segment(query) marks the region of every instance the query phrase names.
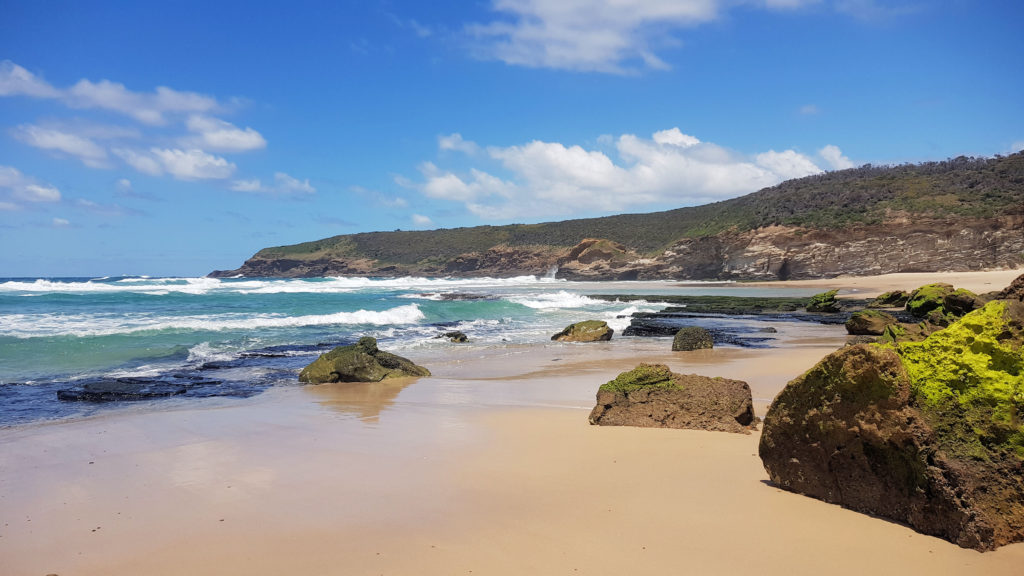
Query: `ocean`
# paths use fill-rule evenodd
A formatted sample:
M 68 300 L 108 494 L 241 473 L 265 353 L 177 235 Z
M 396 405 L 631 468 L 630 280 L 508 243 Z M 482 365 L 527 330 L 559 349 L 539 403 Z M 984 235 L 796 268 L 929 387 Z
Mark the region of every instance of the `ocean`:
M 103 403 L 58 400 L 59 390 L 80 390 L 84 383 L 122 379 L 145 386 L 168 386 L 182 392 L 174 402 L 201 402 L 216 398 L 246 398 L 274 386 L 297 386 L 297 372 L 321 353 L 364 336 L 376 337 L 382 349 L 423 359 L 457 346 L 484 349 L 550 343 L 550 336 L 571 323 L 586 319 L 606 320 L 620 338 L 633 313 L 660 311 L 659 295 L 806 296 L 814 291 L 768 289 L 719 283 L 633 282 L 574 282 L 529 276 L 509 279 L 351 278 L 285 279 L 238 279 L 122 277 L 89 278 L 0 278 L 0 426 L 87 416 L 107 409 L 160 409 L 165 400 Z M 649 297 L 639 302 L 610 302 L 590 297 L 596 294 L 641 294 Z M 454 329 L 466 333 L 470 342 L 457 345 L 437 336 Z M 716 326 L 744 319 L 712 319 Z

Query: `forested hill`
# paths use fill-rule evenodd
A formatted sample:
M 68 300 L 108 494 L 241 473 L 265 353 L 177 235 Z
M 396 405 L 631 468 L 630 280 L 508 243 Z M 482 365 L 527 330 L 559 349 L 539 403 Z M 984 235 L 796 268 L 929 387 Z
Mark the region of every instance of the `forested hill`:
M 573 254 L 586 238 L 603 241 L 594 245 L 607 255 L 608 271 L 598 273 L 595 278 L 630 276 L 643 277 L 758 277 L 775 275 L 771 270 L 739 272 L 702 263 L 702 271 L 687 271 L 685 265 L 666 262 L 665 253 L 706 241 L 752 237 L 767 229 L 805 237 L 824 234 L 841 243 L 846 232 L 885 230 L 890 222 L 910 222 L 915 230 L 922 225 L 960 223 L 971 229 L 981 226 L 1019 233 L 1020 216 L 1024 215 L 1024 152 L 990 159 L 960 157 L 939 162 L 893 166 L 866 166 L 795 179 L 745 196 L 716 203 L 647 214 L 633 214 L 526 225 L 484 226 L 441 230 L 378 232 L 343 235 L 301 244 L 263 249 L 238 270 L 214 272 L 218 276 L 309 276 L 349 274 L 392 275 L 508 275 L 522 272 L 544 273 L 527 269 L 532 266 L 571 264 L 583 254 Z M 999 254 L 982 262 L 989 267 L 1013 265 L 1013 254 Z M 625 261 L 661 260 L 644 270 Z

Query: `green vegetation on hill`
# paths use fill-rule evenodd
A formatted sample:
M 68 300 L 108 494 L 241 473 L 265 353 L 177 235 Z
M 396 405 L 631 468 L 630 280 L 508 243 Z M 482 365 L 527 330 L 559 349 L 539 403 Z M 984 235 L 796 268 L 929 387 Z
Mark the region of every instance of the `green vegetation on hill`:
M 742 197 L 706 205 L 645 214 L 630 214 L 535 224 L 472 227 L 424 231 L 373 232 L 337 236 L 316 241 L 261 250 L 255 257 L 265 259 L 288 258 L 306 260 L 327 257 L 371 258 L 382 263 L 407 264 L 447 260 L 462 254 L 482 252 L 499 245 L 514 247 L 547 246 L 560 248 L 573 247 L 585 238 L 601 238 L 615 241 L 642 254 L 657 254 L 681 238 L 698 238 L 732 230 L 741 231 L 776 225 L 828 230 L 861 224 L 880 224 L 893 217 L 907 216 L 914 219 L 987 218 L 1024 211 L 1024 152 L 990 159 L 961 157 L 945 161 L 884 167 L 871 165 L 792 180 Z

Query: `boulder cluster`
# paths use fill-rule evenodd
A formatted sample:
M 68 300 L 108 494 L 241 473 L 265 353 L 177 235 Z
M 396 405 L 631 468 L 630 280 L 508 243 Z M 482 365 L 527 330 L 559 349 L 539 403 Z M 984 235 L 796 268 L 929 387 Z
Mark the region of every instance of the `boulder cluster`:
M 379 350 L 376 339 L 369 337 L 363 337 L 355 344 L 337 347 L 321 356 L 301 371 L 299 377 L 300 382 L 317 384 L 343 382 L 376 382 L 391 378 L 430 376 L 429 370 L 403 357 Z

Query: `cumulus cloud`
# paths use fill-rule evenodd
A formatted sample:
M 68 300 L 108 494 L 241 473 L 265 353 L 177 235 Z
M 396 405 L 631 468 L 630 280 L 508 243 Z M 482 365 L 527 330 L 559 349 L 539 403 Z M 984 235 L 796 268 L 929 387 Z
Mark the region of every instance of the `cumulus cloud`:
M 819 151 L 819 155 L 825 160 L 832 169 L 839 170 L 853 168 L 855 165 L 849 158 L 843 155 L 841 150 L 838 146 L 832 145 L 827 145 Z
M 451 151 L 457 151 L 471 155 L 476 154 L 479 150 L 479 146 L 474 142 L 466 140 L 458 133 L 453 133 L 449 135 L 443 135 L 438 137 L 438 145 L 440 150 Z
M 161 164 L 164 171 L 176 178 L 182 180 L 227 179 L 234 173 L 236 166 L 223 158 L 209 154 L 199 149 L 188 149 L 190 150 L 153 148 L 149 151 Z
M 719 200 L 755 191 L 788 179 L 820 173 L 822 169 L 808 157 L 794 150 L 768 151 L 752 155 L 743 155 L 671 128 L 657 132 L 647 139 L 626 133 L 614 140 L 614 153 L 555 142 L 533 141 L 522 145 L 486 148 L 487 159 L 496 163 L 505 176 L 474 167 L 464 174 L 444 169 L 429 161 L 419 165 L 420 181 L 401 178 L 395 180 L 429 197 L 462 204 L 466 210 L 481 217 L 497 219 L 551 217 L 587 213 L 621 212 L 630 209 L 657 209 L 690 205 Z
M 57 129 L 31 125 L 22 125 L 15 129 L 13 133 L 16 138 L 31 146 L 42 149 L 66 154 L 75 157 L 89 167 L 103 168 L 108 167 L 108 155 L 105 149 L 94 141 L 86 137 Z
M 411 218 L 414 225 L 418 227 L 428 227 L 434 224 L 431 218 L 427 216 L 418 214 L 413 214 Z
M 249 127 L 243 130 L 228 122 L 213 117 L 194 115 L 189 117 L 186 123 L 187 129 L 196 135 L 185 139 L 186 145 L 191 145 L 208 150 L 223 152 L 241 152 L 266 148 L 266 141 L 260 133 Z
M 22 173 L 14 167 L 0 165 L 0 192 L 9 197 L 4 201 L 10 211 L 19 208 L 18 204 L 12 201 L 23 201 L 35 203 L 53 203 L 61 200 L 61 193 L 57 188 L 49 184 L 41 183 L 35 179 Z
M 311 185 L 308 179 L 300 180 L 282 172 L 274 174 L 274 181 L 270 184 L 264 184 L 260 179 L 238 180 L 233 181 L 230 188 L 235 191 L 251 193 L 257 193 L 280 196 L 308 196 L 316 193 L 316 189 Z

